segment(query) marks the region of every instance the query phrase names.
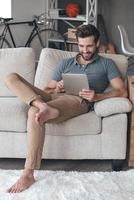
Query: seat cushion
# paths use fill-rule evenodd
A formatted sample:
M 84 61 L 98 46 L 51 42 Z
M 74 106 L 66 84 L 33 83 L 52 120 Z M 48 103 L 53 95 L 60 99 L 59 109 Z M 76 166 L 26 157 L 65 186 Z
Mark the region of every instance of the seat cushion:
M 0 131 L 9 131 L 22 132 L 26 132 L 27 116 L 28 106 L 20 101 L 18 98 L 14 97 L 1 97 L 0 100 Z
M 34 52 L 32 48 L 11 48 L 9 49 L 0 49 L 0 96 L 15 96 L 5 85 L 4 80 L 7 75 L 13 72 L 18 73 L 28 81 L 31 83 L 35 82 L 34 81 L 35 71 L 35 56 Z
M 48 135 L 67 136 L 72 135 L 76 136 L 81 135 L 95 135 L 100 133 L 102 128 L 101 122 L 101 118 L 96 115 L 94 111 L 91 111 L 89 112 L 73 118 L 61 123 L 57 124 L 46 124 L 46 134 Z
M 132 109 L 132 105 L 130 101 L 129 100 L 129 99 L 122 97 L 115 97 L 113 98 L 109 98 L 95 103 L 94 108 L 95 111 L 97 115 L 101 117 L 105 117 L 113 114 L 124 113 L 130 112 Z

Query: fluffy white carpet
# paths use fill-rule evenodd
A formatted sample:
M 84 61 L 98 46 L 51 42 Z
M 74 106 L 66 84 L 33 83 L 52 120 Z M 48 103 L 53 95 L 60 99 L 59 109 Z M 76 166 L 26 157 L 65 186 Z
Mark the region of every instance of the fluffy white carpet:
M 16 194 L 9 194 L 4 191 L 17 180 L 21 174 L 21 170 L 0 170 L 0 200 L 134 200 L 134 170 L 130 170 L 121 172 L 76 172 L 54 171 L 36 171 L 35 174 L 37 182 L 24 192 Z

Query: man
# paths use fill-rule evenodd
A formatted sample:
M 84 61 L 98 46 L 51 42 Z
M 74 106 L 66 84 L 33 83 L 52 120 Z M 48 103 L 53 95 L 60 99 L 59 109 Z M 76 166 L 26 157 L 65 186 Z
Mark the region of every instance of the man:
M 28 114 L 28 150 L 25 165 L 24 171 L 19 179 L 12 187 L 8 189 L 8 192 L 13 193 L 20 192 L 26 189 L 32 185 L 35 181 L 34 176 L 34 170 L 39 169 L 40 165 L 45 134 L 44 133 L 44 124 L 49 122 L 53 123 L 54 122 L 59 123 L 63 121 L 87 112 L 92 108 L 95 101 L 101 100 L 112 97 L 127 97 L 127 92 L 124 85 L 119 72 L 112 60 L 102 57 L 97 54 L 97 49 L 99 45 L 99 33 L 97 29 L 92 25 L 83 25 L 77 29 L 76 34 L 79 50 L 79 54 L 75 57 L 63 60 L 56 69 L 55 73 L 53 75 L 53 79 L 49 82 L 47 87 L 43 91 L 33 86 L 17 74 L 13 73 L 8 76 L 5 81 L 7 86 L 19 97 L 26 103 L 30 105 L 30 108 Z M 62 73 L 84 73 L 87 75 L 90 87 L 89 90 L 83 88 L 83 90 L 79 92 L 79 96 L 67 95 L 64 90 L 64 84 L 62 78 Z M 109 92 L 103 92 L 107 87 L 110 83 L 113 89 Z

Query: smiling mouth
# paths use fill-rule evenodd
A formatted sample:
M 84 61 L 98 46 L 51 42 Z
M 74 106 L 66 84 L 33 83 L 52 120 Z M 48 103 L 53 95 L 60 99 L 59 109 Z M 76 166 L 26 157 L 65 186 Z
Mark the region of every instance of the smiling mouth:
M 91 53 L 83 53 L 83 56 L 88 57 L 89 57 L 93 54 Z

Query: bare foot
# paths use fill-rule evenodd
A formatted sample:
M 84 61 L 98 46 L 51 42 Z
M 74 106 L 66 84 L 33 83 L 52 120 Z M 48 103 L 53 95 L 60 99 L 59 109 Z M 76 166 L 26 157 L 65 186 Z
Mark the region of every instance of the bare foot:
M 18 193 L 23 191 L 30 187 L 35 181 L 33 174 L 33 173 L 30 172 L 30 173 L 24 171 L 22 175 L 14 185 L 10 187 L 7 191 L 9 193 Z
M 53 119 L 59 116 L 59 111 L 57 109 L 50 106 L 45 103 L 42 103 L 42 107 L 40 108 L 38 113 L 36 113 L 35 119 L 36 123 L 39 123 L 37 124 L 43 125 L 43 123 L 50 119 Z

